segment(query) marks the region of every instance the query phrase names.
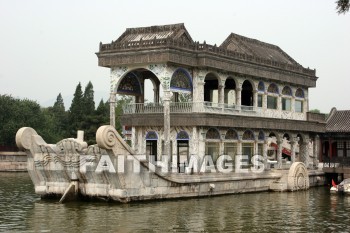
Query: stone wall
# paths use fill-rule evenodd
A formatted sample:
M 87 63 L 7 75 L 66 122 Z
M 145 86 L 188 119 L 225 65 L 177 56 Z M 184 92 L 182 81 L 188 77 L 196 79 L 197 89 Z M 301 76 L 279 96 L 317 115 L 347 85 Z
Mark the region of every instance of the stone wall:
M 0 172 L 3 171 L 3 172 L 12 171 L 27 171 L 27 156 L 25 152 L 0 152 Z

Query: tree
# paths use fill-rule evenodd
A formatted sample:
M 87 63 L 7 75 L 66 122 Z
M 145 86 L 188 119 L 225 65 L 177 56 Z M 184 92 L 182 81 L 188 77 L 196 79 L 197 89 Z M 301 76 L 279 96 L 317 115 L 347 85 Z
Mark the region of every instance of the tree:
M 69 110 L 69 114 L 70 132 L 70 136 L 76 136 L 76 131 L 80 129 L 84 118 L 83 112 L 84 114 L 83 105 L 83 94 L 82 89 L 80 81 L 76 88 L 72 102 L 72 103 Z
M 319 109 L 313 109 L 308 112 L 315 113 L 321 113 Z
M 84 103 L 83 111 L 85 115 L 89 115 L 93 114 L 95 110 L 94 93 L 93 86 L 91 82 L 90 80 L 85 89 L 83 97 L 83 105 Z
M 60 125 L 62 124 L 61 123 L 57 118 L 53 110 L 53 107 L 49 107 L 47 108 L 42 108 L 41 113 L 42 111 L 43 119 L 43 125 L 42 129 L 40 129 L 39 128 L 40 134 L 47 143 L 52 144 L 56 143 L 66 137 L 68 137 L 65 135 L 66 129 Z
M 53 120 L 54 121 L 53 126 L 55 131 L 55 135 L 57 135 L 58 136 L 54 138 L 56 139 L 60 139 L 59 137 L 63 138 L 69 136 L 69 134 L 67 134 L 68 126 L 67 112 L 65 110 L 64 102 L 61 93 L 59 93 L 53 106 L 43 110 L 44 117 L 49 118 L 47 121 Z M 49 115 L 51 114 L 52 116 Z
M 87 115 L 85 117 L 82 127 L 83 130 L 84 128 L 84 135 L 85 141 L 89 144 L 95 144 L 96 142 L 96 132 L 98 128 L 102 125 L 108 125 L 109 123 L 109 110 L 108 103 L 104 103 L 102 99 L 97 108 L 94 112 L 93 114 Z
M 58 113 L 65 112 L 65 108 L 63 99 L 61 94 L 60 92 L 56 99 L 56 101 L 53 106 L 53 111 L 56 112 L 60 112 Z
M 0 132 L 0 145 L 11 146 L 15 146 L 15 137 L 17 130 L 23 127 L 31 127 L 37 130 L 39 134 L 42 132 L 44 121 L 40 106 L 37 102 L 31 100 L 25 99 L 24 100 L 16 99 L 10 96 L 6 95 L 0 95 L 0 124 L 2 128 Z
M 337 4 L 336 9 L 338 14 L 344 14 L 349 11 L 350 5 L 350 4 L 349 0 L 337 0 L 336 3 Z
M 99 126 L 104 125 L 108 125 L 110 124 L 109 113 L 110 115 L 109 108 L 109 103 L 107 100 L 105 104 L 102 98 L 101 100 L 95 112 L 95 113 L 98 123 Z
M 121 134 L 122 134 L 122 125 L 120 121 L 120 117 L 123 113 L 123 106 L 132 102 L 132 97 L 130 96 L 119 96 L 122 97 L 118 99 L 116 104 L 115 113 L 116 118 L 115 121 L 116 126 L 115 127 L 117 131 Z

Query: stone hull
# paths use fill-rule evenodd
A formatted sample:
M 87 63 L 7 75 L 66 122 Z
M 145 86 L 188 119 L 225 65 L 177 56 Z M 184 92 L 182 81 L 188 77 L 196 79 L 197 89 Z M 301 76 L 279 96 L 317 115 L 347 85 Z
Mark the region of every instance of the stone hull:
M 97 145 L 89 146 L 80 139 L 65 139 L 54 145 L 48 145 L 32 128 L 22 128 L 17 132 L 16 139 L 18 147 L 26 151 L 28 158 L 28 171 L 35 187 L 35 192 L 43 197 L 63 196 L 71 185 L 75 184 L 77 188 L 68 190 L 76 190 L 76 196 L 86 198 L 96 198 L 121 202 L 188 197 L 199 197 L 239 193 L 269 191 L 271 183 L 280 181 L 284 174 L 272 170 L 259 173 L 218 173 L 196 173 L 188 174 L 169 172 L 165 173 L 161 167 L 151 164 L 140 155 L 136 155 L 132 149 L 125 143 L 112 126 L 101 126 L 96 134 Z M 296 177 L 298 189 L 307 189 L 309 185 L 308 174 L 297 172 L 301 170 L 305 172 L 305 167 L 300 162 L 295 172 L 289 172 L 288 179 L 291 175 Z M 296 188 L 288 186 L 288 190 L 296 190 Z M 301 179 L 305 174 L 308 179 Z

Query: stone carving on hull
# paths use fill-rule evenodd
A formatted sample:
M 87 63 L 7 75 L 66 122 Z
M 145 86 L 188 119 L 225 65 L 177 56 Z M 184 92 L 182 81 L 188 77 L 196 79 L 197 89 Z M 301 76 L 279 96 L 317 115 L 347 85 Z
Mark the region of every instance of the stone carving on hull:
M 130 146 L 126 144 L 126 143 L 117 132 L 114 127 L 107 125 L 103 126 L 102 126 L 97 130 L 96 135 L 96 139 L 98 146 L 104 149 L 112 149 L 116 156 L 117 155 L 126 155 L 135 154 L 131 147 Z
M 289 170 L 287 185 L 288 190 L 293 191 L 304 190 L 309 189 L 309 185 L 310 185 L 309 181 L 309 177 L 307 169 L 304 163 L 300 162 L 294 162 Z
M 81 140 L 72 138 L 64 139 L 56 144 L 48 144 L 38 135 L 34 129 L 27 127 L 23 127 L 17 132 L 16 137 L 16 142 L 19 148 L 22 149 L 31 150 L 34 159 L 34 163 L 35 167 L 43 167 L 47 166 L 51 163 L 54 163 L 57 168 L 72 168 L 79 169 L 80 166 L 88 162 L 96 161 L 101 154 L 101 150 L 97 147 L 92 145 L 92 146 L 87 147 L 87 143 Z M 88 157 L 80 157 L 80 155 L 91 155 Z

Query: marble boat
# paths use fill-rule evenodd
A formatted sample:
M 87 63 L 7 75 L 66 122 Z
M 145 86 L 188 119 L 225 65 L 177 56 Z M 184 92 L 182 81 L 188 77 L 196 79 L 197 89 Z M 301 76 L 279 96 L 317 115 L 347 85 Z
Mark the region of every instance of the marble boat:
M 47 144 L 34 129 L 27 127 L 19 129 L 16 135 L 16 142 L 18 147 L 26 152 L 28 157 L 28 172 L 34 184 L 35 192 L 43 198 L 53 197 L 61 200 L 60 202 L 79 199 L 99 199 L 126 202 L 141 200 L 209 196 L 238 193 L 265 191 L 280 187 L 291 191 L 308 189 L 310 185 L 314 185 L 313 178 L 309 182 L 309 176 L 314 177 L 320 174 L 310 174 L 303 163 L 299 162 L 293 163 L 289 170 L 281 172 L 272 169 L 260 172 L 213 172 L 209 166 L 205 166 L 206 170 L 202 171 L 183 173 L 164 171 L 164 167 L 154 164 L 144 157 L 135 153 L 112 126 L 101 126 L 96 133 L 97 144 L 88 146 L 82 139 L 82 132 L 78 133 L 77 139 L 72 138 L 64 139 L 56 144 Z
M 140 200 L 205 196 L 273 190 L 278 191 L 306 190 L 310 186 L 323 184 L 324 174 L 318 170 L 320 151 L 320 136 L 325 130 L 325 115 L 309 111 L 309 88 L 316 88 L 316 70 L 303 67 L 278 46 L 232 33 L 218 46 L 194 41 L 183 23 L 176 24 L 134 28 L 128 28 L 114 41 L 105 44 L 101 42 L 97 53 L 98 65 L 109 69 L 110 89 L 110 126 L 101 126 L 96 133 L 96 145 L 86 145 L 81 132 L 76 139 L 65 139 L 53 145 L 47 144 L 32 128 L 21 128 L 17 134 L 17 145 L 28 153 L 28 170 L 35 186 L 35 191 L 44 197 L 57 195 L 63 202 L 69 196 L 91 198 L 95 197 L 125 202 Z M 115 131 L 116 121 L 115 107 L 119 99 L 126 97 L 130 100 L 123 105 L 123 113 L 119 119 L 123 127 L 123 138 Z

